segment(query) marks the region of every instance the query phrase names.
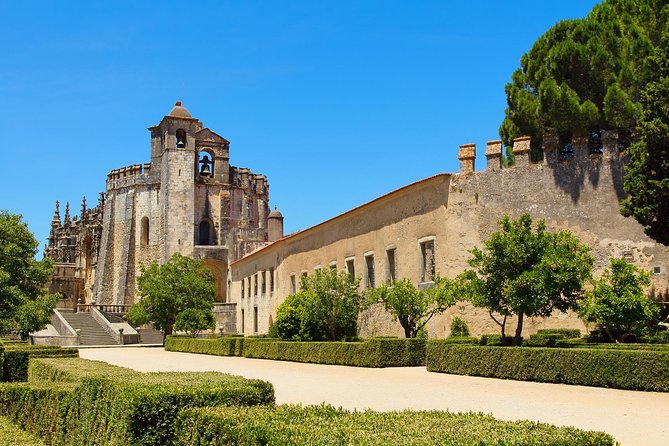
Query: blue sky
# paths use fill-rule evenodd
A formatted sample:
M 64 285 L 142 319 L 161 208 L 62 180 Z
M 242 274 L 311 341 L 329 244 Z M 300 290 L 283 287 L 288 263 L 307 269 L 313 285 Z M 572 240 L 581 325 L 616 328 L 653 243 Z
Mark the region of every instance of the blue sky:
M 0 0 L 0 102 L 0 133 L 3 147 L 0 168 L 0 208 L 22 214 L 44 246 L 56 200 L 69 201 L 73 215 L 78 214 L 83 194 L 93 206 L 111 169 L 149 161 L 149 126 L 157 124 L 178 99 L 207 126 L 230 141 L 231 163 L 269 176 L 271 207 L 278 206 L 284 216 L 286 233 L 301 230 L 411 182 L 442 172 L 456 172 L 458 146 L 476 142 L 479 168 L 484 168 L 484 142 L 497 138 L 506 103 L 504 89 L 520 59 L 538 37 L 559 20 L 584 17 L 596 2 L 587 0 L 539 1 L 294 1 L 180 2 L 116 1 L 112 2 Z

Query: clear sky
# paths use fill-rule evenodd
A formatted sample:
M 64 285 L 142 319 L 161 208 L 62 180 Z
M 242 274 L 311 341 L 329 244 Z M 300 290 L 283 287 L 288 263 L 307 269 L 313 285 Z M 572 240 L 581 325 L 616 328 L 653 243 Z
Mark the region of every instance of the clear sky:
M 0 0 L 0 128 L 2 155 L 0 166 L 0 209 L 22 214 L 44 246 L 56 200 L 70 202 L 72 214 L 78 214 L 83 194 L 94 207 L 109 170 L 150 160 L 148 127 L 158 123 L 179 98 L 194 117 L 230 141 L 231 164 L 267 175 L 270 185 L 270 207 L 277 206 L 284 215 L 286 233 L 304 229 L 411 182 L 439 173 L 458 171 L 457 151 L 460 144 L 477 143 L 478 168 L 485 168 L 484 143 L 497 138 L 506 103 L 504 89 L 520 59 L 538 37 L 559 20 L 584 17 L 596 2 L 592 0 L 452 1 L 210 1 L 60 1 Z

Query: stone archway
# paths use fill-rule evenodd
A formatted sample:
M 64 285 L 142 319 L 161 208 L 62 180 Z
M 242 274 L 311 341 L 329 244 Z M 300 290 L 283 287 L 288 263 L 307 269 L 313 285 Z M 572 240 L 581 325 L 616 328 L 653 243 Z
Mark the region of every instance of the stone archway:
M 226 262 L 220 260 L 210 259 L 203 259 L 203 265 L 207 270 L 211 272 L 214 278 L 216 291 L 215 302 L 225 302 L 226 290 L 227 266 Z

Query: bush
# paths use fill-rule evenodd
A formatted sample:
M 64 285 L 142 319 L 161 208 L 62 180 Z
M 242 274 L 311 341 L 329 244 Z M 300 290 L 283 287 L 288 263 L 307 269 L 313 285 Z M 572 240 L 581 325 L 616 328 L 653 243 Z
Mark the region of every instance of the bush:
M 539 334 L 555 335 L 559 335 L 563 338 L 569 338 L 567 339 L 577 338 L 581 338 L 581 332 L 579 329 L 561 328 L 554 329 L 540 329 L 536 332 Z
M 363 342 L 312 342 L 251 340 L 247 339 L 244 345 L 244 356 L 250 358 L 281 360 L 312 363 L 344 365 L 364 367 L 391 367 L 424 365 L 425 353 L 425 339 L 390 339 L 374 338 Z
M 78 445 L 87 444 L 110 445 L 120 444 L 171 445 L 174 437 L 174 421 L 182 408 L 225 405 L 236 406 L 274 403 L 273 386 L 266 382 L 210 372 L 202 373 L 142 373 L 93 361 L 76 358 L 61 359 L 36 359 L 31 361 L 29 383 L 0 386 L 0 410 L 28 430 L 40 435 L 50 443 Z
M 166 338 L 165 350 L 169 351 L 194 353 L 224 356 L 242 356 L 243 351 L 244 337 L 231 337 L 209 338 L 199 339 L 201 338 L 189 338 L 170 336 Z
M 449 337 L 466 337 L 470 336 L 469 328 L 466 322 L 462 319 L 458 317 L 454 317 L 451 323 L 450 328 L 450 332 Z
M 480 341 L 478 338 L 474 337 L 449 337 L 443 340 L 443 341 L 450 344 L 464 344 L 479 345 Z
M 4 417 L 0 417 L 0 446 L 15 446 L 19 445 L 26 446 L 45 446 L 45 443 L 35 436 L 24 431 Z
M 428 341 L 426 363 L 428 371 L 519 380 L 572 384 L 633 390 L 660 391 L 669 392 L 669 351 L 633 350 L 586 348 L 542 348 L 488 347 L 457 345 L 448 344 L 442 341 Z
M 10 344 L 5 347 L 4 358 L 4 363 L 2 367 L 2 381 L 9 382 L 28 381 L 28 370 L 30 358 L 59 357 L 78 357 L 78 349 L 65 349 L 58 347 L 42 346 L 22 344 Z
M 471 446 L 484 444 L 561 445 L 615 445 L 614 439 L 609 435 L 599 432 L 586 432 L 580 430 L 527 421 L 501 421 L 487 415 L 473 413 L 455 414 L 447 412 L 374 412 L 370 411 L 352 412 L 323 405 L 305 407 L 289 406 L 246 408 L 217 408 L 187 409 L 179 415 L 176 446 L 245 444 L 298 445 L 322 446 L 336 444 L 371 446 L 381 445 L 398 446 L 414 446 L 430 444 Z
M 483 334 L 481 336 L 479 344 L 483 346 L 487 345 L 490 346 L 510 346 L 513 342 L 513 337 L 509 336 L 502 337 L 501 335 L 497 334 Z
M 649 339 L 649 342 L 655 344 L 669 344 L 669 330 L 663 330 L 665 331 L 660 331 L 658 332 Z

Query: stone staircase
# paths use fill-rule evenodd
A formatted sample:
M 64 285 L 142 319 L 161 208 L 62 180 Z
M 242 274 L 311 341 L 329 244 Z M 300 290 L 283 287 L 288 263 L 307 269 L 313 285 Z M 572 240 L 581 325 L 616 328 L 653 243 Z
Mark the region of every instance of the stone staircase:
M 62 313 L 62 315 L 66 320 L 75 330 L 79 330 L 79 339 L 80 345 L 119 345 L 92 316 L 90 313 Z

